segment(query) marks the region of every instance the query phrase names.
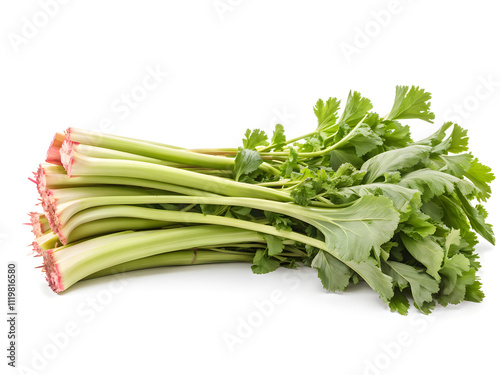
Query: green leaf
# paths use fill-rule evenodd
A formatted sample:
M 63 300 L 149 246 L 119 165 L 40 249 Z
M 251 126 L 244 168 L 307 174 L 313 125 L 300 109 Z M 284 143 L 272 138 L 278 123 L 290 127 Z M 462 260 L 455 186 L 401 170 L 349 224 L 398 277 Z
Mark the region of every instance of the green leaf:
M 419 310 L 423 313 L 427 315 L 430 314 L 435 307 L 436 305 L 435 301 L 433 300 L 434 301 L 426 302 L 422 303 L 422 305 Z
M 432 170 L 427 168 L 423 168 L 409 173 L 403 176 L 399 185 L 414 189 L 421 191 L 424 202 L 428 201 L 435 196 L 439 196 L 445 194 L 451 194 L 456 190 L 463 192 L 467 196 L 474 194 L 476 190 L 473 184 L 467 181 L 443 172 Z
M 228 210 L 229 206 L 217 205 L 211 205 L 203 204 L 201 205 L 200 205 L 202 213 L 205 215 L 212 215 L 219 216 L 223 214 Z
M 294 170 L 299 169 L 298 160 L 298 154 L 296 150 L 292 147 L 289 147 L 289 154 L 286 159 L 281 168 L 281 175 L 284 177 L 290 177 L 292 173 Z
M 440 170 L 447 173 L 459 178 L 462 178 L 466 172 L 466 171 L 470 169 L 472 162 L 472 155 L 468 154 L 460 154 L 456 155 L 443 155 L 437 156 L 432 158 L 432 161 L 441 167 Z
M 370 100 L 361 96 L 360 92 L 353 92 L 351 91 L 347 99 L 345 108 L 343 113 L 338 123 L 345 123 L 351 126 L 358 124 L 363 118 L 372 108 L 372 104 Z
M 364 180 L 365 183 L 369 183 L 373 182 L 378 178 L 389 172 L 393 172 L 400 171 L 413 166 L 420 162 L 423 159 L 427 157 L 431 149 L 430 147 L 421 145 L 411 146 L 403 148 L 384 152 L 373 157 L 366 161 L 362 166 L 360 170 L 366 172 Z
M 406 125 L 402 125 L 396 121 L 384 121 L 373 130 L 384 140 L 384 146 L 385 150 L 390 150 L 392 149 L 406 147 L 412 141 L 410 133 L 410 128 Z
M 428 311 L 428 306 L 426 302 L 433 302 L 433 294 L 439 292 L 439 285 L 437 281 L 429 276 L 421 269 L 405 264 L 393 261 L 388 261 L 383 263 L 385 272 L 395 280 L 395 281 L 401 288 L 409 284 L 412 294 L 415 306 L 426 314 Z
M 491 224 L 487 224 L 485 221 L 485 212 L 481 205 L 481 211 L 471 205 L 469 201 L 465 197 L 458 189 L 456 193 L 459 199 L 462 204 L 462 207 L 469 220 L 471 227 L 479 234 L 489 242 L 494 245 L 495 243 L 495 239 L 493 231 Z
M 419 211 L 411 213 L 406 221 L 404 222 L 401 230 L 408 236 L 416 240 L 424 238 L 435 233 L 437 227 L 429 221 L 430 217 Z
M 432 220 L 436 222 L 440 222 L 443 218 L 444 214 L 443 208 L 439 205 L 432 201 L 428 201 L 430 202 L 424 202 L 421 206 L 420 208 L 422 212 L 429 216 Z
M 291 196 L 294 200 L 294 202 L 302 206 L 308 206 L 312 198 L 318 194 L 322 187 L 322 182 L 312 178 L 308 178 L 299 185 L 292 190 Z
M 462 274 L 470 269 L 470 263 L 464 254 L 455 254 L 452 258 L 448 258 L 445 262 L 443 267 L 440 271 L 442 278 L 442 286 L 441 291 L 442 295 L 446 295 L 451 293 L 455 288 L 457 284 L 458 277 L 462 276 Z
M 340 101 L 335 98 L 329 98 L 326 103 L 319 99 L 316 104 L 314 108 L 314 112 L 318 120 L 318 125 L 316 131 L 330 132 L 333 130 L 332 128 L 336 123 L 338 116 L 337 114 L 340 106 Z
M 378 247 L 391 239 L 399 223 L 399 215 L 393 206 L 392 201 L 385 197 L 378 197 L 367 195 L 359 199 L 350 206 L 336 209 L 328 209 L 308 207 L 302 207 L 301 214 L 301 220 L 313 225 L 323 233 L 328 250 L 335 256 L 339 256 L 341 260 L 363 261 L 369 258 L 372 247 Z
M 446 235 L 445 244 L 445 255 L 444 259 L 446 264 L 449 254 L 451 254 L 453 246 L 458 246 L 460 245 L 462 240 L 460 236 L 460 231 L 455 229 L 453 229 Z
M 416 240 L 402 233 L 400 236 L 405 247 L 414 258 L 425 266 L 429 275 L 433 276 L 437 280 L 441 279 L 438 272 L 440 270 L 443 262 L 444 254 L 443 248 L 430 237 Z
M 366 184 L 348 187 L 339 189 L 339 192 L 344 194 L 350 191 L 360 197 L 366 195 L 377 195 L 381 194 L 392 200 L 396 210 L 402 214 L 407 214 L 419 207 L 421 203 L 420 198 L 421 193 L 418 190 L 406 188 L 398 185 L 382 183 L 374 183 L 370 184 Z
M 396 94 L 394 104 L 389 114 L 385 120 L 411 119 L 421 119 L 431 123 L 435 116 L 430 110 L 430 104 L 431 94 L 418 87 L 412 86 L 411 88 L 408 86 L 396 86 Z
M 356 167 L 349 163 L 343 163 L 335 172 L 335 176 L 336 178 L 345 177 L 349 177 L 353 179 L 353 182 L 360 183 L 361 183 L 365 173 L 363 172 L 359 172 Z M 325 176 L 325 180 L 329 177 Z M 324 170 L 321 171 L 324 172 Z
M 263 162 L 260 155 L 257 151 L 246 149 L 242 149 L 240 148 L 235 158 L 235 162 L 233 174 L 236 181 L 239 181 L 240 177 L 247 174 L 251 173 L 258 169 Z
M 399 243 L 390 241 L 388 242 L 387 242 L 380 247 L 381 254 L 381 258 L 384 260 L 388 260 L 391 254 L 391 252 L 392 248 L 400 246 L 399 245 Z
M 477 280 L 471 284 L 466 286 L 466 289 L 465 300 L 473 302 L 480 302 L 484 299 L 484 294 L 481 290 L 481 288 L 482 284 Z
M 366 154 L 379 146 L 383 144 L 383 140 L 375 133 L 372 130 L 367 124 L 362 123 L 350 132 L 345 138 L 349 140 L 346 144 L 350 147 L 354 147 L 357 156 L 360 157 Z
M 264 211 L 264 215 L 268 219 L 272 226 L 279 230 L 291 231 L 292 220 L 289 218 L 284 216 L 284 215 L 277 213 L 268 211 Z
M 275 127 L 272 138 L 271 143 L 273 146 L 274 144 L 273 149 L 277 150 L 281 150 L 286 143 L 286 139 L 283 125 L 279 124 L 278 123 Z
M 446 131 L 453 125 L 455 125 L 451 122 L 446 122 L 434 133 L 430 135 L 430 136 L 419 141 L 417 141 L 412 144 L 417 145 L 435 146 L 442 142 L 446 135 Z
M 448 152 L 457 153 L 463 152 L 468 150 L 468 142 L 467 131 L 455 124 L 454 125 L 453 130 L 450 136 L 445 140 L 435 145 L 432 152 L 438 154 L 447 154 Z
M 468 143 L 467 130 L 456 124 L 447 121 L 440 129 L 429 137 L 428 137 L 414 144 L 423 144 L 433 146 L 432 152 L 438 154 L 446 154 L 450 152 L 457 154 L 468 150 Z M 446 134 L 446 132 L 453 124 L 453 129 L 449 137 L 443 140 Z
M 268 255 L 270 256 L 274 256 L 280 254 L 283 250 L 284 248 L 283 241 L 281 238 L 271 235 L 266 235 L 268 234 L 264 235 L 263 236 L 267 244 Z
M 252 209 L 253 208 L 247 207 L 240 207 L 234 206 L 236 207 L 231 207 L 231 211 L 237 215 L 243 216 L 247 216 L 251 213 Z
M 327 252 L 320 250 L 315 257 L 312 263 L 312 267 L 318 269 L 318 276 L 320 279 L 324 288 L 330 291 L 342 291 L 347 288 L 352 272 L 350 268 Z
M 489 184 L 493 181 L 495 177 L 490 168 L 480 163 L 476 157 L 472 162 L 468 170 L 463 174 L 478 188 L 477 198 L 484 201 L 490 197 L 491 191 Z
M 248 128 L 245 133 L 245 138 L 243 139 L 243 143 L 244 149 L 253 150 L 254 150 L 259 146 L 266 146 L 269 144 L 267 141 L 268 138 L 264 131 L 259 129 L 255 129 L 252 131 Z
M 339 168 L 343 163 L 348 163 L 356 167 L 356 168 L 360 168 L 363 163 L 363 159 L 357 155 L 354 148 L 345 148 L 341 149 L 333 150 L 330 154 L 330 161 L 329 165 L 335 170 Z
M 389 303 L 394 295 L 393 278 L 383 273 L 373 258 L 370 258 L 365 261 L 359 263 L 350 261 L 344 263 L 355 271 L 360 277 L 364 279 L 371 288 L 379 293 L 384 302 Z
M 304 143 L 298 145 L 300 149 L 301 152 L 315 152 L 323 150 L 325 146 L 323 137 L 320 135 L 324 133 L 317 133 L 304 139 Z
M 395 184 L 399 183 L 401 179 L 401 173 L 399 172 L 388 172 L 384 173 L 384 183 Z
M 157 204 L 163 208 L 163 209 L 171 211 L 179 211 L 179 207 L 176 205 L 174 204 L 162 203 Z
M 463 128 L 456 124 L 454 124 L 453 130 L 450 136 L 450 145 L 447 151 L 453 153 L 459 153 L 468 151 L 468 142 L 469 138 L 467 136 L 467 130 Z
M 463 301 L 465 299 L 466 285 L 459 284 L 455 286 L 455 288 L 448 294 L 440 294 L 437 298 L 439 304 L 445 307 L 449 305 L 449 304 L 456 305 Z
M 476 277 L 475 274 L 475 270 L 470 269 L 457 278 L 456 283 L 453 289 L 450 293 L 446 294 L 440 293 L 438 297 L 437 296 L 438 301 L 441 305 L 446 306 L 449 304 L 457 304 L 461 302 L 466 299 L 467 287 L 469 285 L 474 285 Z
M 267 255 L 265 250 L 257 250 L 254 257 L 253 262 L 252 269 L 254 273 L 259 274 L 263 274 L 271 272 L 279 268 L 280 264 L 278 260 L 271 258 Z
M 390 308 L 392 312 L 397 312 L 402 315 L 407 315 L 410 304 L 403 292 L 398 289 L 395 289 L 394 293 L 394 297 L 390 300 L 389 305 Z
M 467 217 L 461 206 L 460 202 L 458 202 L 450 196 L 441 196 L 434 200 L 439 203 L 444 213 L 442 220 L 447 226 L 461 230 L 463 232 L 467 232 L 470 228 Z

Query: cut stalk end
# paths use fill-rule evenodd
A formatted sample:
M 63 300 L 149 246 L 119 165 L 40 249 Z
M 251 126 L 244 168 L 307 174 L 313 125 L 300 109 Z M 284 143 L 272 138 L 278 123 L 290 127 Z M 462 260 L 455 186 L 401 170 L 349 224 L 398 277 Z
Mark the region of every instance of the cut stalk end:
M 50 287 L 55 293 L 59 293 L 65 290 L 58 264 L 56 262 L 53 254 L 54 250 L 48 250 L 42 253 L 44 258 L 43 266 L 46 272 L 46 279 Z
M 60 150 L 65 139 L 65 135 L 61 133 L 56 133 L 56 134 L 53 139 L 47 152 L 46 161 L 46 162 L 57 165 L 62 165 L 60 153 Z

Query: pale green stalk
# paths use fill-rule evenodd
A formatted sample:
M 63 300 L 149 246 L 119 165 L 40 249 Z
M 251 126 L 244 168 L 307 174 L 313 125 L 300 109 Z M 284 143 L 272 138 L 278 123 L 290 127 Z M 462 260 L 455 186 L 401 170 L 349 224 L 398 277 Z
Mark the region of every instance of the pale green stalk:
M 366 114 L 361 121 L 354 127 L 353 127 L 349 133 L 338 142 L 328 147 L 318 151 L 312 152 L 303 152 L 297 154 L 302 158 L 312 158 L 322 156 L 327 154 L 334 150 L 347 145 L 350 140 L 356 135 L 355 131 L 359 128 L 367 116 Z M 284 152 L 280 152 L 262 153 L 263 156 L 285 156 L 289 155 L 289 150 Z
M 180 250 L 172 252 L 155 255 L 127 262 L 111 267 L 102 270 L 87 276 L 84 280 L 126 272 L 144 269 L 172 266 L 220 263 L 239 262 L 251 262 L 254 256 L 253 253 L 247 254 L 243 253 L 237 254 L 206 250 Z
M 99 185 L 116 185 L 135 186 L 143 188 L 148 188 L 166 191 L 185 195 L 206 196 L 219 196 L 216 194 L 197 189 L 190 188 L 173 184 L 146 179 L 131 178 L 123 177 L 97 176 L 74 176 L 69 179 L 63 166 L 53 166 L 48 168 L 44 176 L 45 186 L 49 189 L 57 189 L 71 187 L 83 187 Z
M 135 154 L 150 158 L 163 160 L 177 163 L 217 169 L 232 169 L 234 165 L 234 159 L 197 153 L 183 149 L 173 148 L 169 146 L 161 146 L 157 144 L 95 132 L 74 128 L 70 128 L 67 132 L 67 138 L 73 142 Z
M 272 200 L 283 201 L 292 201 L 290 195 L 277 190 L 239 182 L 214 176 L 210 176 L 185 170 L 175 168 L 136 161 L 132 161 L 92 158 L 81 155 L 75 152 L 73 162 L 71 166 L 71 175 L 80 176 L 103 176 L 148 179 L 168 183 L 175 181 L 176 184 L 192 188 L 199 189 L 222 195 L 233 196 L 254 197 Z
M 111 185 L 109 186 L 97 186 L 73 187 L 58 189 L 52 189 L 50 190 L 54 198 L 57 200 L 58 204 L 62 204 L 76 200 L 94 197 L 132 196 L 144 196 L 150 194 L 165 194 L 165 192 L 157 190 L 138 187 L 126 186 L 117 186 Z
M 194 248 L 198 246 L 223 245 L 244 242 L 264 242 L 257 232 L 224 227 L 206 225 L 190 227 L 138 232 L 127 232 L 117 233 L 82 242 L 75 245 L 69 245 L 43 253 L 51 286 L 58 292 L 66 289 L 78 281 L 101 270 L 127 262 L 163 253 Z
M 179 225 L 163 221 L 124 217 L 116 217 L 114 218 L 107 218 L 88 222 L 81 225 L 74 229 L 71 233 L 70 243 L 91 237 L 99 236 L 115 232 L 130 230 L 141 230 L 161 228 L 176 226 Z
M 185 196 L 174 196 L 164 195 L 156 196 L 152 195 L 150 196 L 134 196 L 126 197 L 116 196 L 84 198 L 57 205 L 56 212 L 62 225 L 66 226 L 70 219 L 80 212 L 92 208 L 104 206 L 121 205 L 164 204 L 198 204 L 248 207 L 255 209 L 274 212 L 284 214 L 309 223 L 308 218 L 313 218 L 319 220 L 325 220 L 328 215 L 340 212 L 338 208 L 327 208 L 305 207 L 294 204 L 263 200 L 264 199 L 232 197 L 207 197 Z M 81 218 L 75 227 L 83 223 Z M 131 205 L 130 210 L 135 209 Z M 70 230 L 69 227 L 63 230 Z
M 131 153 L 100 147 L 93 146 L 85 144 L 76 144 L 72 145 L 73 149 L 80 154 L 90 157 L 99 158 L 110 159 L 133 160 L 145 162 L 162 165 L 167 165 L 173 167 L 181 168 L 186 167 L 186 165 L 148 157 Z

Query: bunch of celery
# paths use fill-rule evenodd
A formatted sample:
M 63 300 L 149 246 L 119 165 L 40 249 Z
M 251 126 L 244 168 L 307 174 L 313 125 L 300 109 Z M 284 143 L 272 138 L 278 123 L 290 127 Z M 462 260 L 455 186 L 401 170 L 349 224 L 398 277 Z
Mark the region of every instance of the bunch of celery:
M 437 301 L 444 306 L 466 300 L 478 302 L 483 298 L 477 273 L 479 265 L 474 249 L 478 241 L 475 232 L 494 244 L 493 228 L 485 222 L 486 210 L 472 201 L 485 201 L 490 195 L 491 170 L 468 153 L 466 131 L 456 124 L 446 123 L 432 135 L 420 141 L 413 141 L 408 127 L 398 120 L 417 119 L 432 122 L 434 115 L 429 108 L 430 94 L 417 87 L 398 86 L 393 107 L 385 117 L 372 112 L 372 103 L 357 92 L 350 93 L 342 110 L 338 99 L 319 100 L 314 108 L 318 123 L 315 131 L 293 139 L 286 139 L 283 126 L 278 124 L 270 139 L 262 130 L 247 130 L 241 147 L 230 149 L 206 149 L 190 150 L 163 144 L 70 128 L 63 134 L 57 134 L 49 148 L 46 162 L 40 165 L 33 180 L 37 186 L 44 214 L 30 213 L 35 238 L 33 250 L 44 259 L 43 268 L 50 286 L 56 292 L 62 292 L 80 280 L 126 271 L 163 266 L 227 262 L 251 262 L 253 272 L 261 274 L 283 267 L 295 268 L 300 264 L 316 268 L 324 287 L 332 291 L 345 290 L 349 284 L 364 280 L 394 310 L 406 315 L 411 297 L 419 311 L 429 313 Z

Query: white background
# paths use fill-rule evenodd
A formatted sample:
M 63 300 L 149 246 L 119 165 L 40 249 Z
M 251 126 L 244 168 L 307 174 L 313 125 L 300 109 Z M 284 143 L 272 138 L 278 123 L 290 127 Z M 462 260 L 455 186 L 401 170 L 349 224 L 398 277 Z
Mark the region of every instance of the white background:
M 238 146 L 245 128 L 268 129 L 277 122 L 283 122 L 290 137 L 311 131 L 316 124 L 312 108 L 318 98 L 346 97 L 351 88 L 372 99 L 376 112 L 389 112 L 396 84 L 420 85 L 432 93 L 436 124 L 412 123 L 415 139 L 433 132 L 444 120 L 458 121 L 469 130 L 471 151 L 498 174 L 498 106 L 500 94 L 499 10 L 495 1 L 266 1 L 260 0 L 184 1 L 74 1 L 44 10 L 38 1 L 3 1 L 0 7 L 0 108 L 1 144 L 0 289 L 5 297 L 7 261 L 18 262 L 19 290 L 19 331 L 18 364 L 38 371 L 20 373 L 60 374 L 149 373 L 189 374 L 200 373 L 239 374 L 301 373 L 346 374 L 492 373 L 496 367 L 500 276 L 498 251 L 484 241 L 478 246 L 483 266 L 480 272 L 487 298 L 480 304 L 466 303 L 436 310 L 429 319 L 413 310 L 408 318 L 390 312 L 374 292 L 363 286 L 351 287 L 346 293 L 326 293 L 311 268 L 295 271 L 279 270 L 266 276 L 253 275 L 247 264 L 198 266 L 135 272 L 125 277 L 120 285 L 109 278 L 80 284 L 60 296 L 51 293 L 37 267 L 41 261 L 27 256 L 32 236 L 24 222 L 37 201 L 35 186 L 26 180 L 43 159 L 53 133 L 74 126 L 190 147 Z M 236 335 L 241 322 L 260 315 L 255 305 L 270 299 L 274 292 L 283 295 L 271 312 L 231 353 L 224 339 L 226 333 Z M 150 84 L 143 100 L 127 113 L 119 100 L 139 87 L 145 78 Z M 499 194 L 496 183 L 489 204 L 490 222 L 500 229 L 497 211 Z M 6 367 L 7 325 L 0 329 L 1 373 Z M 56 353 L 50 337 L 60 337 L 69 324 L 73 335 Z M 147 76 L 152 69 L 160 72 L 156 86 Z M 52 357 L 44 362 L 39 355 Z

